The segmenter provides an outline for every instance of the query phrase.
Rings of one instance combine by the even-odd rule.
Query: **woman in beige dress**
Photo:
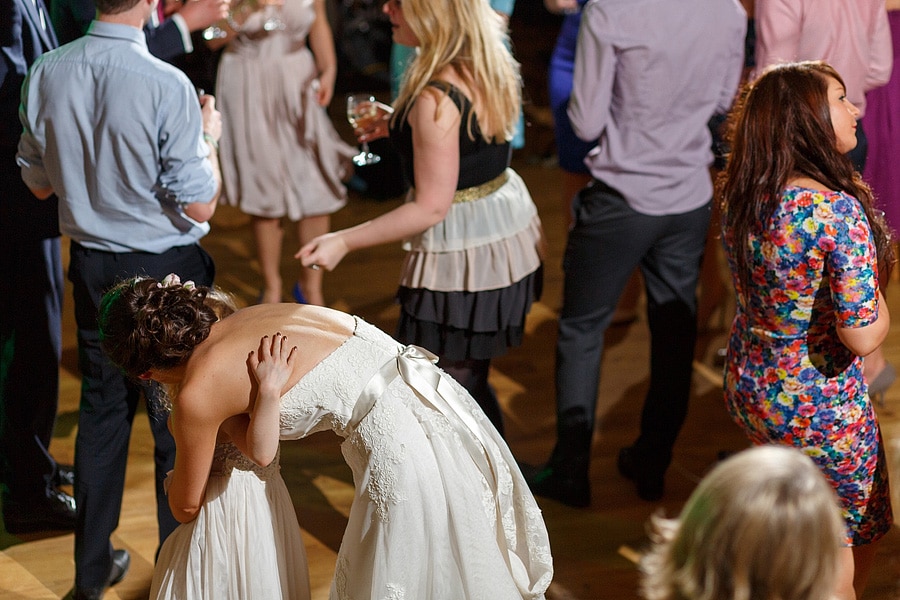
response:
[[[280,267],[283,232],[282,218],[298,223],[298,236],[302,244],[330,230],[330,215],[346,204],[346,189],[341,182],[349,176],[354,149],[339,138],[325,109],[332,99],[337,67],[334,43],[323,0],[285,0],[282,6],[262,6],[250,0],[236,4],[224,28],[228,37],[210,42],[212,46],[227,44],[219,65],[216,94],[224,120],[220,154],[225,193],[224,201],[252,217],[257,252],[264,281],[259,302],[281,302],[283,287]],[[323,305],[322,273],[300,268],[292,290],[295,301]]]

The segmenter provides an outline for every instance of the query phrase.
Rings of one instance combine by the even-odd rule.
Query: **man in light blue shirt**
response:
[[[213,284],[213,259],[196,243],[207,233],[221,187],[216,149],[222,121],[211,96],[198,99],[186,75],[149,54],[142,29],[157,0],[99,0],[98,17],[84,37],[43,55],[31,68],[23,86],[20,119],[24,128],[17,157],[24,181],[39,199],[55,193],[59,199],[60,231],[71,239],[69,279],[73,282],[82,388],[75,456],[75,498],[79,510],[75,534],[75,600],[101,598],[107,587],[123,579],[130,560],[126,550],[114,550],[109,539],[119,520],[132,419],[142,390],[151,404],[151,427],[156,445],[157,507],[160,542],[177,526],[163,493],[163,477],[174,466],[174,445],[164,417],[153,404],[157,391],[129,380],[107,360],[101,349],[96,315],[102,294],[121,279],[143,274],[160,279],[172,271],[203,286]]]
[[[579,507],[590,504],[589,464],[604,336],[624,286],[635,268],[641,268],[646,291],[648,324],[651,332],[650,379],[641,418],[640,432],[634,444],[619,453],[618,468],[624,476],[634,481],[638,496],[651,502],[660,498],[673,447],[687,412],[696,334],[696,289],[709,220],[712,191],[709,168],[713,160],[708,122],[714,113],[724,113],[731,106],[742,70],[747,15],[737,0],[591,0],[584,8],[577,45],[572,94],[567,111],[576,134],[583,140],[599,140],[584,161],[594,180],[576,196],[573,205],[575,222],[569,234],[564,260],[564,298],[559,323],[556,375],[558,441],[548,466],[530,479],[535,492]]]

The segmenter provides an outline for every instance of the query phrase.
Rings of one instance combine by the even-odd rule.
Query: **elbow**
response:
[[[193,506],[189,507],[185,506],[176,506],[174,503],[170,502],[170,509],[174,518],[180,523],[188,523],[196,519],[199,513],[200,506]]]
[[[882,324],[877,322],[867,327],[853,329],[837,328],[838,337],[845,347],[857,356],[863,357],[867,356],[877,350],[882,344],[887,336],[888,330],[887,322]]]
[[[428,221],[426,229],[431,227],[439,223],[445,219],[449,211],[452,202],[444,206],[436,207],[428,212]]]
[[[266,467],[274,461],[276,456],[276,452],[272,451],[274,452],[257,453],[249,457],[255,464],[261,467]]]
[[[209,202],[205,203],[200,202],[187,205],[184,209],[184,213],[193,220],[200,223],[205,223],[211,219],[215,212],[218,196],[218,192]]]
[[[54,192],[52,187],[48,187],[44,188],[30,188],[32,194],[39,200],[45,200],[49,198]]]
[[[874,352],[882,345],[879,343],[856,343],[851,346],[845,343],[849,350],[858,356],[865,357]]]

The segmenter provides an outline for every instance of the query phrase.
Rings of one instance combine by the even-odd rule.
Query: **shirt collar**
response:
[[[87,34],[92,36],[125,40],[137,43],[146,50],[146,38],[143,30],[137,28],[129,25],[93,20],[90,25]]]

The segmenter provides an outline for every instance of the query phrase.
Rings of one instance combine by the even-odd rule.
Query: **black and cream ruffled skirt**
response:
[[[513,170],[507,169],[502,176],[506,181],[483,198],[471,199],[463,192],[459,192],[445,219],[425,232],[403,244],[408,253],[404,262],[397,299],[402,307],[396,336],[402,343],[419,345],[448,360],[488,359],[505,354],[508,348],[519,345],[523,339],[525,319],[532,303],[539,299],[542,289],[542,265],[545,242],[537,210],[523,181]]]

